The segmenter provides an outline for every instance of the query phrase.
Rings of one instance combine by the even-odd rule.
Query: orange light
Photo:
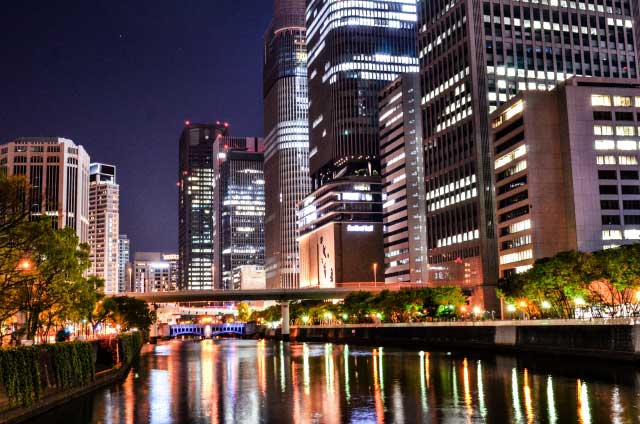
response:
[[[28,259],[24,259],[20,261],[19,266],[18,264],[19,269],[24,270],[26,271],[31,269],[32,265],[30,260]]]
[[[185,120],[185,125],[188,126],[190,126],[191,123],[188,119],[186,122]]]

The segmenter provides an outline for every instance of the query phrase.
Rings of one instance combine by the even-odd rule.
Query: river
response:
[[[582,361],[565,359],[429,352],[316,343],[286,343],[277,341],[220,339],[200,342],[171,342],[155,346],[145,351],[124,382],[98,391],[55,410],[33,421],[38,424],[133,423],[408,423],[625,423],[640,422],[640,373],[632,366],[614,365],[602,360]]]

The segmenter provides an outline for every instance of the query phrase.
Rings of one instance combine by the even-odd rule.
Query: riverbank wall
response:
[[[24,402],[25,392],[24,384],[15,385],[16,375],[13,376],[13,381],[5,381],[0,374],[0,424],[12,424],[24,422],[103,387],[122,381],[128,374],[133,361],[139,354],[142,347],[142,335],[138,334],[119,338],[97,340],[89,342],[76,342],[76,345],[90,345],[93,375],[86,382],[73,382],[73,371],[63,368],[63,360],[54,357],[54,345],[29,347],[32,353],[35,349],[35,364],[37,372],[30,374],[31,378],[39,381],[32,381],[29,395],[33,397],[33,401]],[[64,358],[74,367],[85,366],[74,359]],[[25,356],[23,352],[15,356],[19,358]],[[26,364],[16,364],[17,368]],[[18,352],[22,348],[13,348]],[[64,343],[60,345],[71,345]],[[9,385],[13,386],[10,390]]]
[[[326,342],[380,346],[398,346],[429,350],[477,350],[519,353],[535,353],[633,361],[640,360],[640,320],[624,320],[581,321],[573,320],[505,321],[440,323],[361,325],[317,326],[292,326],[289,339],[293,341]]]

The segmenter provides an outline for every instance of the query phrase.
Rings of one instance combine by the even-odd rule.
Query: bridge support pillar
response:
[[[288,341],[290,337],[290,315],[289,311],[290,307],[290,301],[286,301],[281,303],[282,326],[281,328],[282,340]]]

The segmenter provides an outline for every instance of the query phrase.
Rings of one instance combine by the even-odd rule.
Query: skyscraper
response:
[[[221,202],[219,203],[220,219],[219,223],[216,227],[216,248],[219,253],[216,265],[220,271],[219,280],[219,287],[226,290],[232,290],[241,288],[234,284],[233,273],[236,268],[245,265],[264,266],[264,244],[265,240],[264,227],[265,208],[264,173],[264,153],[253,151],[232,150],[227,152],[225,160],[221,163],[217,189],[220,193]]]
[[[429,253],[430,282],[446,284],[457,284],[474,293],[474,302],[491,303],[498,274],[498,266],[489,113],[519,92],[525,90],[547,90],[572,75],[637,78],[636,41],[634,31],[637,24],[637,4],[632,11],[631,2],[552,2],[530,3],[517,1],[433,0],[419,0],[419,37],[424,133],[427,206],[427,237]]]
[[[379,0],[363,2],[327,0],[309,0],[306,17],[308,54],[310,142],[310,171],[315,189],[339,176],[380,174],[378,116],[378,93],[402,73],[418,72],[418,64],[416,42],[416,3],[412,0]]]
[[[301,260],[305,285],[327,285],[366,280],[378,281],[383,274],[383,261],[382,212],[378,116],[378,95],[383,88],[402,74],[418,71],[416,40],[416,5],[414,0],[381,0],[361,2],[353,1],[309,0],[306,14],[308,59],[310,143],[310,172],[313,190],[300,205],[299,224],[300,232]],[[342,260],[354,245],[361,249],[351,261]],[[360,274],[344,268],[356,264],[366,267]],[[332,256],[318,259],[317,252]]]
[[[178,182],[179,192],[179,284],[182,289],[195,290],[214,289],[214,218],[217,211],[213,198],[215,185],[214,170],[218,160],[214,153],[214,144],[217,139],[226,135],[228,126],[224,124],[192,124],[187,121],[180,138],[179,157],[179,178]]]
[[[72,227],[82,243],[88,242],[89,224],[89,156],[84,148],[67,139],[54,137],[26,137],[16,139],[0,146],[0,171],[8,176],[20,175],[25,177],[30,186],[27,198],[29,203],[28,207],[33,218],[44,216],[49,218],[53,227],[57,229]]]
[[[299,286],[299,251],[296,239],[296,206],[311,190],[309,174],[308,95],[306,58],[305,0],[274,0],[274,17],[265,35],[264,84],[265,154],[264,168],[266,184],[265,254],[266,260],[267,288],[294,288]]]
[[[263,139],[248,137],[235,137],[227,136],[229,124],[192,124],[188,121],[180,140],[179,218],[179,282],[181,289],[194,290],[218,289],[228,287],[223,285],[223,265],[226,255],[242,254],[222,245],[224,239],[236,241],[236,232],[249,227],[235,224],[242,223],[243,216],[258,216],[260,221],[254,228],[261,238],[260,259],[251,259],[248,264],[264,265],[264,212]],[[253,164],[259,157],[259,169]],[[232,260],[235,266],[244,264]],[[244,239],[251,238],[246,233]],[[250,175],[243,178],[243,174]]]
[[[89,200],[89,240],[92,274],[104,279],[104,293],[109,294],[119,293],[119,187],[116,181],[116,168],[112,165],[93,163],[90,167]]]
[[[382,171],[382,189],[385,199],[383,221],[384,225],[385,281],[390,282],[407,282],[428,283],[426,255],[427,251],[425,234],[426,222],[426,198],[424,182],[424,166],[419,78],[417,73],[403,75],[384,89],[380,95],[380,152]]]
[[[157,252],[136,252],[134,256],[134,271],[133,284],[135,292],[162,292],[173,291],[177,289],[178,271],[178,263],[179,255],[175,254],[168,254]]]
[[[120,234],[118,242],[118,254],[119,258],[118,263],[118,292],[122,293],[127,291],[127,265],[130,261],[130,241],[126,234]]]

